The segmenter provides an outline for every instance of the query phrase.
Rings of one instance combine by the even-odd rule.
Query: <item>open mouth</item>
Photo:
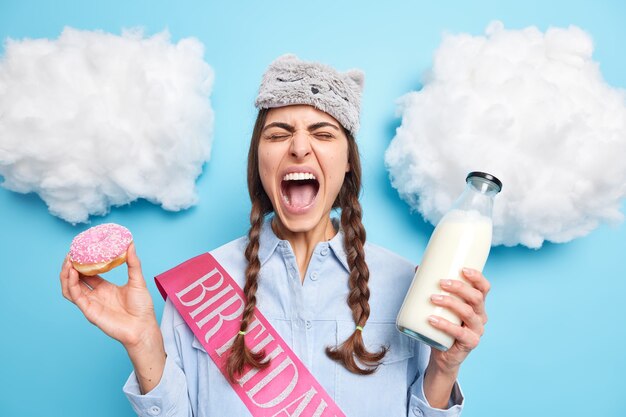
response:
[[[283,200],[288,207],[296,210],[299,209],[305,209],[312,205],[319,191],[319,183],[315,176],[311,173],[297,172],[285,174],[281,182],[281,193]]]

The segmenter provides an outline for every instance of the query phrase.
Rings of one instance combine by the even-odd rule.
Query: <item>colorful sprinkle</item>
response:
[[[77,235],[73,240],[70,247],[70,259],[79,264],[92,264],[111,261],[125,252],[133,239],[132,235],[128,229],[117,224],[112,223],[108,223],[93,227]]]

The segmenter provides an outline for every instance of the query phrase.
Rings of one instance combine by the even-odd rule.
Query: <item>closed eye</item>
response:
[[[334,137],[335,136],[330,133],[324,132],[315,132],[314,135],[316,138],[323,139],[333,139]]]
[[[266,136],[267,139],[275,141],[284,140],[292,136],[291,135],[290,133],[275,133]]]

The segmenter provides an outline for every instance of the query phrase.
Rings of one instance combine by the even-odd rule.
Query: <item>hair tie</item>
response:
[[[356,331],[357,330],[362,332],[363,331],[363,327],[357,325],[356,327]]]
[[[237,333],[240,335],[244,335],[245,337],[246,333],[245,331],[241,331],[241,330]]]

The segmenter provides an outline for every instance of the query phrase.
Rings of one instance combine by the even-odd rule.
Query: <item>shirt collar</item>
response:
[[[262,226],[259,238],[260,244],[258,255],[260,262],[262,266],[271,256],[279,245],[281,241],[275,234],[271,226],[273,216],[269,216],[264,222]],[[327,242],[329,246],[346,271],[350,271],[347,261],[347,256],[343,246],[344,234],[338,218],[332,218],[331,220],[335,229],[339,231],[331,240]]]
[[[344,233],[338,218],[332,218],[333,225],[338,232],[328,243],[332,250],[335,255],[347,272],[350,272],[350,269],[348,265],[346,252],[344,246]]]
[[[262,265],[268,260],[273,253],[280,242],[280,240],[275,234],[272,229],[271,224],[273,216],[271,216],[266,218],[262,226],[259,238],[260,245],[258,254],[259,260]]]

